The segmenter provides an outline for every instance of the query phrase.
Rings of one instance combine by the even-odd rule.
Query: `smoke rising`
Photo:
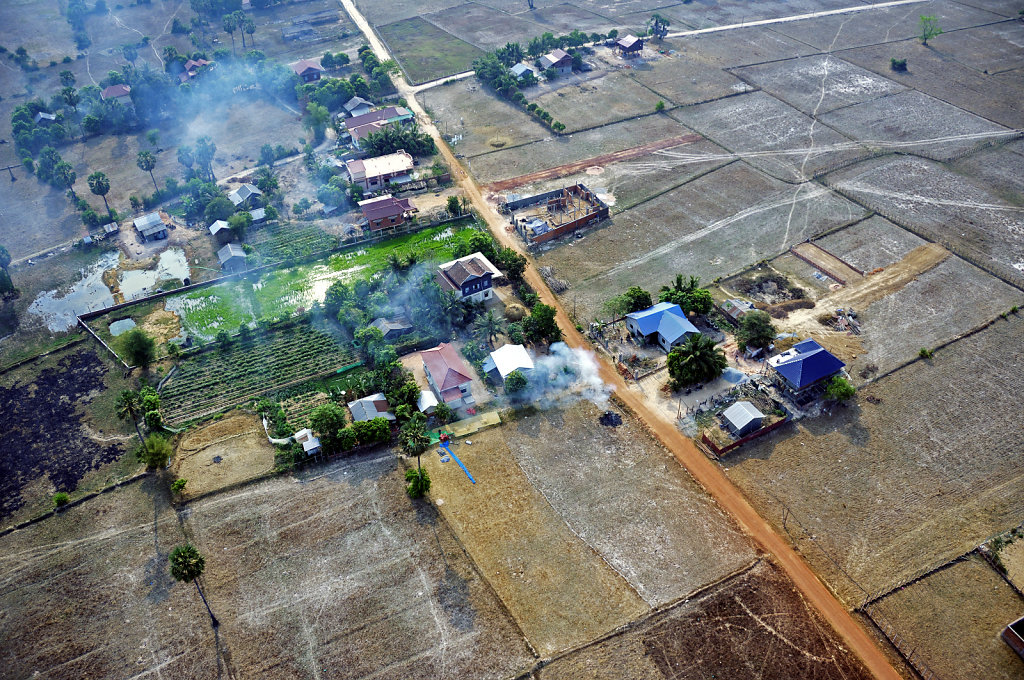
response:
[[[588,400],[602,408],[607,407],[609,398],[614,389],[601,379],[596,358],[592,352],[579,348],[571,348],[563,342],[558,342],[551,345],[549,354],[536,357],[534,370],[530,376],[528,388],[517,397],[522,401],[534,403],[543,408],[567,406],[582,400]]]

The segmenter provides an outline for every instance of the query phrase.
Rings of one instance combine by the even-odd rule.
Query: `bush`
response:
[[[907,59],[901,59],[891,58],[890,63],[892,71],[897,72],[907,72]]]
[[[931,359],[933,356],[933,351],[922,347],[919,351],[919,357],[923,359]]]
[[[121,342],[122,349],[129,363],[147,369],[156,358],[156,345],[155,340],[140,329],[136,328],[125,334]]]
[[[422,468],[410,469],[406,471],[405,478],[408,483],[406,490],[410,498],[417,498],[421,497],[430,490],[431,482],[427,470]]]
[[[828,399],[839,402],[844,402],[850,399],[856,394],[856,390],[850,382],[841,376],[834,376],[829,382],[826,387],[825,394]]]
[[[69,495],[64,492],[59,492],[53,495],[53,503],[55,508],[59,508],[65,506],[69,501]]]
[[[172,492],[177,493],[181,493],[187,484],[187,479],[179,478],[174,481],[171,485]]]

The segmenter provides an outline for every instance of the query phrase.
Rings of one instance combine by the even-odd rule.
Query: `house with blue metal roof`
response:
[[[772,378],[777,384],[795,394],[801,394],[814,387],[822,384],[841,372],[845,364],[812,339],[808,338],[795,345],[787,351],[769,359],[768,364]]]
[[[631,334],[647,343],[656,343],[667,352],[677,345],[684,343],[690,335],[699,334],[698,330],[687,318],[679,305],[667,302],[661,302],[647,309],[627,314],[626,319],[626,325]]]

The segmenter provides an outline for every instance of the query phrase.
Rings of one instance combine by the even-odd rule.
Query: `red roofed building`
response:
[[[117,84],[109,86],[101,91],[101,99],[105,101],[116,101],[124,106],[133,108],[133,103],[130,97],[131,87],[125,84]]]
[[[212,69],[213,62],[203,59],[194,60],[190,59],[183,64],[184,70],[178,76],[181,83],[186,83],[197,76],[204,67],[211,66]]]
[[[410,199],[398,199],[389,194],[383,196],[358,202],[359,206],[368,222],[368,227],[371,232],[378,231],[403,224],[408,217],[417,210]]]
[[[318,61],[306,59],[303,59],[290,65],[294,73],[300,77],[306,83],[319,80],[322,74],[325,70]]]
[[[427,381],[441,401],[454,408],[476,404],[471,392],[471,372],[453,346],[447,343],[442,343],[436,347],[420,352]]]

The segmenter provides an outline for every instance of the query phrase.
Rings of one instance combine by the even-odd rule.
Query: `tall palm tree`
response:
[[[141,411],[141,400],[139,394],[133,390],[127,389],[120,392],[116,405],[118,418],[122,420],[126,420],[130,419],[134,426],[141,443],[145,446],[145,442],[138,425],[138,415]]]
[[[140,169],[149,173],[153,182],[155,189],[160,190],[153,175],[153,169],[155,168],[156,162],[155,156],[149,151],[139,151],[137,158],[137,165]]]
[[[212,625],[215,629],[219,627],[219,622],[213,614],[197,580],[202,574],[205,568],[205,559],[193,545],[187,543],[173,548],[169,556],[170,569],[173,577],[180,582],[193,582],[210,616]]]
[[[668,356],[668,367],[669,373],[677,387],[709,381],[719,377],[727,366],[727,362],[723,351],[717,347],[712,339],[702,334],[698,333],[690,336],[684,344],[673,349]]]
[[[87,179],[88,186],[93,194],[101,196],[103,198],[108,214],[110,214],[109,204],[107,202],[106,195],[110,189],[110,182],[104,172],[96,171],[89,175]]]
[[[493,310],[489,310],[486,315],[483,315],[477,318],[474,324],[474,330],[478,337],[484,340],[490,346],[492,346],[492,339],[495,339],[502,330],[502,321],[495,316]]]
[[[234,55],[235,48],[233,35],[238,26],[237,16],[234,13],[223,15],[222,22],[222,26],[225,32],[230,34],[232,42],[232,52]]]

